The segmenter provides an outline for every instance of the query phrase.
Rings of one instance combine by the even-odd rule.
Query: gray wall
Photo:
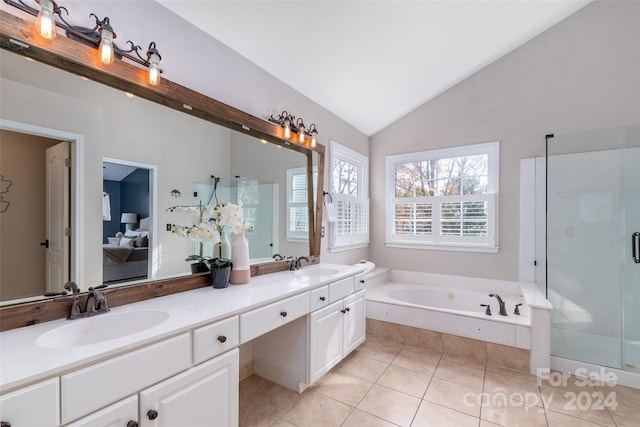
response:
[[[535,156],[543,146],[545,133],[562,133],[640,123],[640,2],[610,1],[592,3],[511,53],[497,61],[373,136],[370,142],[371,182],[371,238],[370,257],[376,264],[407,270],[511,280],[518,280],[519,199],[519,160]],[[487,254],[386,248],[384,243],[385,181],[384,171],[386,155],[494,141],[501,141],[499,210],[500,214],[499,236],[500,250],[498,254]]]

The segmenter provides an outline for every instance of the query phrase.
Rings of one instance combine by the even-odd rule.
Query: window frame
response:
[[[498,216],[499,174],[499,141],[440,149],[392,155],[386,156],[385,225],[385,246],[395,248],[476,252],[495,253],[499,252],[498,238],[499,220]],[[423,196],[400,199],[414,200],[414,203],[431,203],[432,214],[431,235],[400,235],[394,233],[396,195],[395,168],[398,164],[412,162],[434,160],[468,156],[482,154],[488,154],[487,175],[487,189],[485,193],[465,195],[431,196]],[[442,235],[439,206],[442,203],[463,201],[476,202],[486,201],[488,210],[487,233],[486,241],[469,236],[458,237]]]
[[[329,185],[331,198],[338,211],[337,203],[346,203],[350,205],[354,211],[358,209],[363,210],[363,214],[366,218],[366,232],[362,233],[357,233],[357,215],[353,214],[351,216],[352,220],[349,227],[352,232],[339,238],[337,222],[329,222],[329,242],[328,247],[331,252],[339,252],[347,250],[369,247],[370,220],[369,207],[369,157],[362,154],[333,140],[330,140],[329,147],[330,152],[329,159]],[[334,168],[333,170],[334,159],[337,159],[358,165],[358,173],[357,178],[358,192],[358,196],[353,196],[337,193],[334,187]]]

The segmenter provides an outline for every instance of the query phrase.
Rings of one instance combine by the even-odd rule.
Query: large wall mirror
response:
[[[218,196],[220,200],[244,203],[256,226],[255,234],[247,234],[251,246],[253,238],[252,264],[271,262],[275,253],[294,256],[318,255],[319,243],[315,217],[317,194],[306,198],[312,205],[295,205],[290,197],[293,184],[318,182],[318,153],[301,149],[274,137],[260,138],[166,107],[160,99],[153,102],[78,76],[11,52],[4,45],[0,53],[1,100],[0,175],[12,184],[1,200],[10,203],[0,216],[0,255],[1,261],[0,304],[4,305],[58,290],[56,283],[67,279],[58,270],[68,268],[69,274],[84,289],[107,282],[131,283],[125,276],[105,281],[105,246],[116,244],[116,233],[131,230],[148,234],[147,255],[142,258],[146,274],[136,273],[130,277],[134,281],[157,279],[191,274],[190,265],[184,259],[194,252],[194,242],[167,232],[167,224],[188,222],[189,218],[167,210],[170,206],[194,204],[203,199],[210,199],[214,177],[220,177]],[[64,142],[63,155],[71,158],[70,173],[58,186],[70,201],[68,213],[51,208],[48,192],[51,169],[48,151]],[[55,232],[47,229],[65,221],[73,226],[56,231],[59,236],[69,235],[68,257],[53,262],[47,257],[45,241],[55,248]],[[146,194],[123,195],[126,179],[146,185]],[[34,159],[30,165],[13,162],[16,146]],[[113,165],[123,168],[120,174],[111,175]],[[304,212],[304,220],[295,219],[295,212]],[[127,220],[126,214],[134,214],[136,218]],[[109,204],[105,208],[105,195],[109,196]]]

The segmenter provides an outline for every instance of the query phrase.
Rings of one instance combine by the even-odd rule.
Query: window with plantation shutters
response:
[[[351,249],[368,245],[369,241],[369,211],[368,188],[368,161],[367,157],[336,142],[331,140],[330,147],[331,181],[331,198],[326,198],[325,202],[331,201],[334,205],[336,213],[335,221],[330,221],[330,237],[329,246],[332,251],[337,251]]]
[[[386,246],[394,247],[497,252],[497,207],[499,142],[493,142],[455,148],[387,156],[386,174],[387,186],[387,219]]]
[[[288,241],[308,241],[309,235],[309,218],[307,188],[306,168],[293,168],[287,170],[287,230],[286,237]],[[313,191],[315,200],[317,177],[317,171],[314,170],[313,180],[314,186]]]

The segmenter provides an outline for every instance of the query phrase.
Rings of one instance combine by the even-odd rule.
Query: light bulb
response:
[[[304,143],[305,139],[305,129],[304,125],[300,125],[299,130],[299,141],[300,143]]]
[[[291,135],[290,121],[289,120],[285,120],[284,123],[284,137],[288,139]]]
[[[100,45],[99,49],[100,57],[101,61],[106,64],[110,64],[114,62],[114,52],[112,40],[112,32],[103,28],[101,32],[102,33]]]
[[[160,73],[159,62],[161,59],[161,57],[157,49],[156,50],[155,42],[152,42],[149,47],[149,49],[147,52],[147,60],[149,64],[149,82],[151,85],[156,86],[160,83]]]
[[[50,0],[40,0],[40,10],[37,17],[36,24],[36,28],[38,32],[43,38],[48,39],[52,39],[56,37],[56,25],[55,20],[53,15],[54,9],[54,3]]]
[[[158,85],[160,81],[160,72],[157,63],[151,63],[149,67],[149,83],[154,86]]]
[[[316,138],[316,134],[314,133],[312,133],[311,143],[311,147],[314,148],[316,147],[316,142],[317,144]]]

